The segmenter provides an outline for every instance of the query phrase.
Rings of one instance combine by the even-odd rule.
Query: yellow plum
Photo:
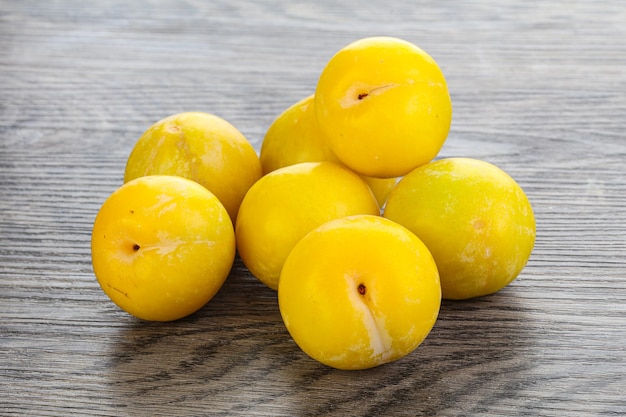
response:
[[[293,249],[286,260],[280,276],[278,291],[279,308],[286,327],[296,343],[305,353],[325,365],[346,370],[366,369],[399,359],[411,353],[428,335],[437,320],[441,301],[441,290],[436,265],[427,247],[411,232],[396,223],[381,217],[366,215],[356,215],[328,222],[308,233]]]
[[[112,301],[125,311],[141,319],[155,321],[170,321],[184,317],[200,309],[218,292],[228,275],[233,263],[236,249],[233,225],[227,212],[218,199],[204,187],[195,182],[181,177],[156,175],[141,177],[124,184],[110,195],[99,210],[93,226],[91,244],[92,262],[95,275],[102,289]]]
[[[177,175],[193,180],[204,186],[219,198],[234,222],[243,197],[251,185],[262,176],[260,162],[255,150],[240,131],[224,119],[208,113],[198,112],[184,112],[167,117],[155,123],[143,133],[136,143],[127,160],[124,178],[125,182],[145,175]]]
[[[451,101],[444,75],[433,58],[417,46],[407,41],[391,37],[371,37],[358,40],[342,48],[328,61],[321,74],[315,90],[315,109],[318,122],[332,151],[347,166],[360,174],[380,178],[402,177],[413,169],[434,159],[445,142],[450,128],[452,113]]]
[[[281,269],[285,259],[295,244],[307,233],[314,228],[330,220],[355,214],[365,214],[380,215],[380,209],[370,189],[358,175],[344,167],[331,162],[305,162],[278,169],[264,176],[250,188],[241,205],[235,228],[238,252],[243,262],[253,275],[272,289],[277,289]]]
[[[416,169],[404,177],[390,194],[384,213],[385,217],[400,223],[416,234],[430,250],[438,266],[444,299],[464,299],[486,295],[499,291],[515,279],[529,260],[534,244],[536,232],[535,219],[531,205],[522,188],[503,170],[488,162],[469,158],[448,158],[429,163]]]

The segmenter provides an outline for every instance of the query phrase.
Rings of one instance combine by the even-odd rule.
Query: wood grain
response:
[[[427,3],[391,0],[384,3],[340,2],[225,1],[45,2],[0,0],[0,415],[38,415],[149,416],[196,415],[294,416],[299,415],[358,416],[611,416],[626,415],[626,266],[626,135],[626,9],[620,1],[481,2],[477,1]],[[425,342],[406,359],[368,371],[346,372],[329,369],[307,358],[290,339],[280,318],[275,294],[253,278],[238,259],[223,289],[205,308],[184,320],[162,324],[140,322],[119,311],[99,289],[91,268],[89,242],[94,217],[105,198],[121,184],[126,157],[139,135],[156,120],[180,111],[200,110],[218,114],[235,124],[259,150],[266,128],[283,109],[312,92],[322,67],[337,49],[356,38],[381,34],[398,36],[419,44],[439,62],[448,80],[454,106],[453,128],[440,156],[470,156],[490,161],[508,171],[526,190],[537,216],[538,236],[533,256],[519,278],[498,294],[464,302],[444,302],[437,324]]]

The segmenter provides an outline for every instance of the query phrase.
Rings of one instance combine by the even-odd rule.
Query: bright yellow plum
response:
[[[341,163],[328,146],[318,125],[314,109],[314,95],[310,95],[290,106],[277,116],[268,129],[261,144],[260,159],[264,175],[280,168],[304,162],[316,162],[327,161],[337,163]]]
[[[264,176],[250,188],[241,205],[235,228],[238,252],[243,262],[253,275],[272,289],[277,290],[281,268],[290,251],[301,238],[312,229],[330,220],[356,214],[380,215],[380,209],[375,198],[367,185],[358,175],[344,167],[331,162],[305,162],[278,169]]]
[[[293,249],[286,260],[280,276],[278,291],[279,308],[286,327],[296,343],[306,354],[325,365],[344,370],[366,369],[397,360],[409,354],[421,344],[433,327],[438,317],[441,300],[441,289],[436,265],[427,247],[411,232],[394,222],[378,216],[356,215],[328,222],[308,233]]]
[[[196,181],[217,196],[228,212],[234,222],[243,197],[251,185],[259,179],[262,174],[260,162],[256,151],[241,132],[230,123],[222,118],[212,114],[200,112],[184,112],[167,117],[155,123],[142,134],[132,150],[127,161],[124,178],[125,182],[145,175],[177,175]]]
[[[529,259],[535,242],[536,228],[532,207],[524,191],[515,180],[500,168],[485,161],[469,158],[446,158],[421,166],[405,176],[391,192],[383,216],[405,226],[419,237],[430,250],[438,266],[444,299],[466,299],[491,294],[505,287],[517,277]]]
[[[152,321],[170,321],[182,318],[198,310],[213,298],[225,281],[233,264],[236,246],[233,225],[226,210],[214,194],[194,181],[180,177],[158,175],[141,177],[124,184],[110,195],[99,210],[93,226],[91,242],[92,263],[95,275],[102,289],[111,300],[123,310],[141,319]]]
[[[422,49],[407,41],[392,37],[371,37],[358,40],[342,48],[328,61],[319,78],[315,92],[315,111],[319,125],[331,149],[341,162],[358,173],[377,178],[400,177],[435,158],[447,138],[452,118],[452,104],[444,74],[434,59]]]

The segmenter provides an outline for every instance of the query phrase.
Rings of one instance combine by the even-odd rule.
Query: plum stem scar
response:
[[[367,290],[366,286],[362,283],[360,283],[357,288],[359,294],[364,295],[365,295]]]

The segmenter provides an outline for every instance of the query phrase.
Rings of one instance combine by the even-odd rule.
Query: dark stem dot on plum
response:
[[[368,96],[368,93],[362,93],[357,96],[358,100],[361,100]]]
[[[364,295],[365,295],[367,290],[366,286],[362,283],[360,283],[357,288],[359,294]]]
[[[134,244],[133,247],[133,249],[135,252],[139,250],[140,248],[140,247],[138,244]]]

